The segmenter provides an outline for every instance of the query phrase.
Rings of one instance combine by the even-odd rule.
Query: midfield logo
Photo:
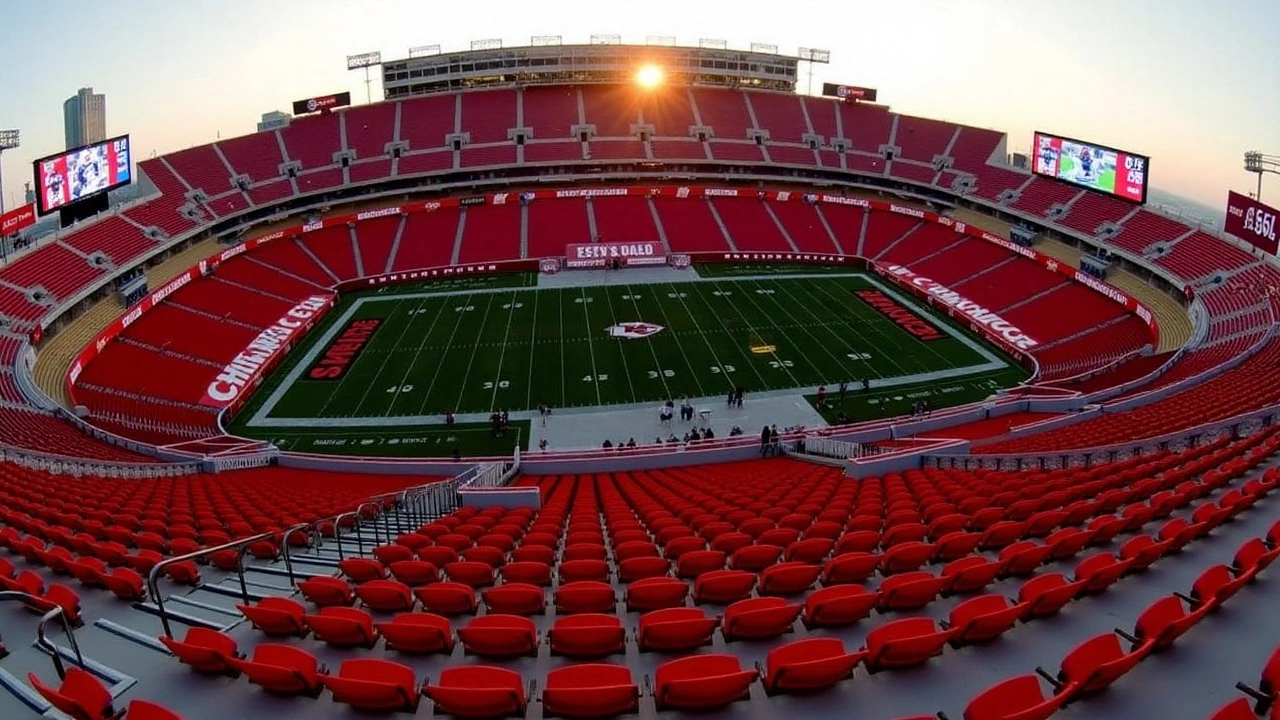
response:
[[[632,322],[628,323],[623,323],[605,328],[610,337],[633,339],[649,337],[663,330],[663,326],[642,322]]]

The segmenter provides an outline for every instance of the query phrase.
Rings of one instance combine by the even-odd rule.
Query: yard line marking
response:
[[[475,355],[480,345],[479,340],[482,335],[487,322],[488,315],[493,303],[493,299],[497,294],[490,294],[483,318],[476,336],[476,340],[473,344],[467,367],[460,385],[460,391],[458,399],[455,404],[455,407],[460,407],[465,396],[467,388],[466,384],[470,374],[471,369],[474,365]],[[466,313],[459,313],[460,316]]]
[[[904,348],[900,338],[896,337],[887,325],[876,321],[863,323],[863,329],[868,330],[883,342],[893,345],[895,349],[900,350]],[[925,346],[923,350],[941,359],[948,368],[956,366],[950,359],[943,356],[925,342],[910,340],[907,346],[913,353],[921,350],[920,346]],[[819,291],[833,302],[840,303],[839,298],[831,293],[825,286],[815,282],[815,289]],[[928,313],[922,313],[911,309],[932,324],[941,328],[945,325]],[[902,374],[909,374],[910,370],[889,356],[890,363]],[[917,360],[917,365],[922,369],[928,369],[927,365]],[[862,339],[863,333],[853,330]]]
[[[435,383],[444,364],[443,362],[437,362],[435,371],[419,406],[417,414],[422,415]],[[457,312],[457,320],[442,354],[445,355],[450,347],[458,329],[461,325],[466,313],[462,312]],[[463,301],[464,305],[469,304],[472,296],[473,295],[467,294]]]
[[[636,394],[633,380],[630,373],[625,351],[620,344],[625,341],[621,338],[618,338],[613,341],[617,344],[617,348],[622,361],[624,374],[627,376],[629,386],[631,393],[631,402],[638,402],[640,399]],[[613,289],[612,287],[607,287],[605,293],[606,299],[611,317],[611,323],[616,324],[620,322],[616,314],[612,305],[611,296],[609,291]]]
[[[527,390],[525,408],[529,408],[532,404],[533,370],[534,366],[534,349],[537,325],[537,303],[540,292],[535,291],[533,294],[534,303],[533,308],[533,314],[530,320],[530,349],[528,361],[528,373]]]
[[[672,331],[676,344],[697,387],[700,395],[705,397],[706,393],[699,379],[699,374],[692,364],[679,337],[680,332]],[[661,298],[655,297],[655,301],[662,315],[667,329],[672,328],[672,323]],[[672,287],[672,284],[668,283],[666,287]],[[651,287],[657,287],[656,284]]]
[[[567,403],[567,382],[568,378],[564,376],[565,368],[565,343],[562,336],[560,344],[561,358],[561,369],[562,400],[560,404],[563,408]],[[564,324],[563,304],[565,293],[561,290],[557,290],[556,293],[558,299],[559,319],[559,326],[563,332]]]
[[[593,343],[591,339],[591,323],[589,314],[587,310],[587,302],[585,292],[585,287],[580,289],[587,328],[587,337],[592,364],[593,382],[595,386],[597,397],[597,403],[602,405],[599,378],[594,355]]]
[[[516,293],[512,292],[509,305],[510,304],[508,321],[500,354],[497,373],[493,381],[493,393],[491,397],[490,410],[492,411],[495,403],[501,377],[504,358],[513,318],[516,306]],[[532,357],[530,356],[529,361],[532,366]]]
[[[823,384],[845,381],[853,379],[848,375],[849,370],[844,361],[830,349],[830,343],[821,341],[808,327],[801,326],[801,332],[809,336],[814,342],[834,363],[845,376],[838,378],[823,378]],[[787,283],[780,281],[772,285],[795,302],[797,306],[807,307],[792,293],[787,288]],[[795,316],[787,306],[770,296],[770,301],[784,314],[794,320]],[[837,343],[842,344],[846,341],[833,332],[826,323],[818,322],[817,326],[827,330]],[[752,283],[759,286],[759,280]],[[810,311],[817,309],[810,307]]]
[[[824,384],[844,382],[852,382],[855,378],[845,361],[831,351],[829,343],[824,343],[809,329],[802,330],[811,337],[836,364],[841,370],[844,376],[836,378],[824,378]],[[788,297],[792,299],[800,306],[806,306],[802,300],[788,289],[788,285],[795,283],[778,283],[777,287]],[[849,342],[837,333],[826,323],[819,323],[819,326],[826,330],[840,347]],[[907,374],[904,368],[896,362],[894,357],[895,353],[881,353],[884,359],[898,369],[900,375]],[[855,330],[853,325],[847,322],[845,318],[840,317],[833,313],[833,321],[841,323],[846,329],[850,330],[862,340],[862,335]],[[781,311],[789,316],[794,317],[790,311],[782,305],[777,304]],[[839,303],[838,298],[829,296],[836,307],[847,307]],[[829,308],[833,307],[819,301],[813,307]]]
[[[664,388],[664,392],[668,399],[672,398],[672,394],[663,371],[662,364],[658,357],[653,343],[647,343],[650,349],[655,362],[656,369]],[[639,307],[635,292],[629,284],[624,286],[627,297],[630,297],[637,314],[637,320],[643,320],[643,314]],[[612,313],[612,306],[610,300],[610,308]]]
[[[416,364],[421,354],[428,347],[420,344],[414,352],[413,358],[408,364],[397,387],[401,387],[405,386],[409,376]],[[442,303],[435,314],[427,331],[421,336],[423,340],[429,338],[444,309],[444,303]],[[389,416],[394,408],[396,399],[400,393],[396,393],[396,397],[393,397],[383,413],[384,417]],[[416,310],[421,310],[422,306],[420,304]]]
[[[732,335],[715,309],[710,303],[706,301],[700,289],[699,290],[696,283],[693,288],[706,307],[710,309],[720,325],[722,330],[727,337],[732,341]],[[772,385],[764,378],[756,364],[748,359],[747,364],[757,376],[761,383],[763,388],[772,388]],[[728,302],[738,313],[739,318],[750,330],[754,332],[754,326],[745,322],[745,318],[732,299],[732,295],[719,296],[729,298]],[[797,387],[801,385],[787,368],[778,360],[775,353],[775,361],[778,361],[780,367],[784,369],[791,376]],[[710,342],[706,340],[704,334],[704,339],[707,343],[709,348],[711,347]],[[735,384],[730,380],[730,386],[735,388]],[[721,365],[722,370],[722,374],[725,374],[727,379],[727,373],[723,373],[723,365]],[[715,283],[716,287],[719,288],[719,283]],[[714,348],[712,350],[713,356],[715,356]],[[717,357],[716,362],[721,364]]]

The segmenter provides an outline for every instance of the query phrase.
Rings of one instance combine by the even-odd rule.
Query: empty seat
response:
[[[551,584],[552,570],[550,564],[532,561],[522,561],[520,562],[509,562],[500,569],[500,574],[504,582],[517,583],[525,583],[540,586],[547,586]]]
[[[618,578],[621,583],[629,583],[646,578],[666,576],[670,570],[670,561],[664,558],[656,556],[634,556],[618,562]]]
[[[77,667],[68,667],[59,687],[45,686],[34,673],[28,673],[28,681],[37,692],[60,711],[76,720],[104,720],[119,717],[112,706],[113,699],[110,691],[91,674]]]
[[[948,593],[959,594],[975,592],[984,588],[994,581],[1003,566],[1001,562],[989,560],[981,556],[974,555],[955,560],[944,566],[941,572],[942,576],[949,579],[943,590]]]
[[[1034,577],[1023,584],[1019,590],[1018,597],[1019,603],[1027,605],[1025,617],[1045,617],[1056,613],[1069,602],[1077,596],[1084,585],[1084,581],[1070,581],[1060,573],[1049,573]]]
[[[933,557],[936,551],[935,546],[929,543],[917,541],[908,541],[889,547],[881,557],[880,565],[882,572],[886,574],[904,573],[918,570]]]
[[[147,596],[142,576],[133,570],[125,567],[118,567],[113,569],[108,573],[101,576],[101,580],[108,590],[112,592],[118,598],[129,601],[141,601]]]
[[[1061,708],[1074,691],[1074,686],[1057,687],[1052,695],[1046,695],[1041,685],[1040,678],[1035,675],[1023,675],[1006,680],[989,687],[970,701],[964,713],[964,720],[1046,720]]]
[[[373,580],[356,586],[354,592],[364,605],[376,611],[391,612],[406,611],[412,609],[415,603],[413,591],[403,583],[391,580]]]
[[[624,646],[625,633],[620,619],[612,615],[589,613],[558,618],[548,633],[552,653],[575,658],[597,658],[621,652]]]
[[[558,668],[548,673],[543,694],[544,712],[549,715],[571,718],[601,718],[631,712],[637,709],[639,690],[629,668],[617,665],[595,663],[574,665]]]
[[[812,587],[822,572],[822,567],[804,562],[790,561],[768,567],[760,573],[758,587],[759,592],[764,595],[789,595],[802,593]]]
[[[299,583],[298,587],[304,597],[309,601],[320,607],[339,606],[351,605],[354,600],[354,596],[348,583],[340,578],[328,576],[316,576],[305,580]]]
[[[131,720],[183,720],[182,716],[160,705],[140,699],[135,699],[130,702],[126,715]]]
[[[789,692],[810,692],[824,689],[850,676],[853,670],[865,655],[862,651],[847,653],[841,640],[830,637],[816,637],[796,641],[776,647],[768,653],[763,680],[766,691],[770,693]]]
[[[909,617],[883,624],[869,632],[866,639],[866,652],[865,663],[872,672],[883,669],[909,667],[922,664],[932,657],[939,655],[952,634],[949,630],[939,628],[931,618]]]
[[[923,607],[934,600],[950,580],[946,577],[935,576],[925,571],[914,571],[888,577],[881,584],[879,588],[880,595],[878,608],[882,610],[903,610]]]
[[[499,568],[505,564],[506,560],[506,554],[502,549],[490,546],[473,546],[461,552],[462,559],[469,562],[480,562],[488,565],[493,568]]]
[[[760,597],[741,600],[733,603],[726,608],[722,630],[726,640],[760,640],[773,638],[791,630],[794,623],[804,608],[798,604],[790,604],[781,598],[773,597]]]
[[[1268,709],[1272,710],[1272,720],[1280,717],[1280,705],[1276,705],[1278,689],[1280,691],[1280,647],[1277,647],[1262,670],[1260,680],[1255,687],[1242,682],[1236,683],[1236,688],[1255,700],[1257,704],[1256,708],[1259,713],[1266,713]],[[1273,526],[1273,531],[1279,526]]]
[[[754,573],[738,570],[721,570],[706,573],[698,577],[694,584],[693,597],[695,603],[727,604],[746,598],[755,586],[758,577]]]
[[[519,673],[505,668],[484,666],[448,667],[442,671],[437,683],[424,685],[423,692],[435,703],[437,714],[447,714],[462,718],[491,718],[509,716],[524,716],[527,699],[527,695]]]
[[[1080,590],[1080,594],[1089,594],[1103,592],[1121,577],[1130,567],[1130,562],[1117,558],[1113,553],[1098,553],[1081,560],[1074,572],[1075,579],[1085,583]]]
[[[710,643],[715,629],[720,621],[720,617],[708,617],[700,608],[690,608],[681,607],[655,610],[640,615],[636,637],[641,650],[671,651],[690,650]]]
[[[399,561],[389,564],[388,569],[393,577],[398,581],[411,587],[417,587],[439,581],[438,570],[436,566],[424,560],[412,559]]]
[[[535,654],[538,641],[538,634],[534,624],[529,618],[513,615],[486,615],[475,618],[466,626],[458,629],[458,637],[468,652],[479,656],[493,658],[508,658]]]
[[[372,553],[377,562],[383,565],[389,565],[395,562],[412,559],[416,553],[426,549],[430,546],[421,546],[415,549],[398,543],[374,547]],[[356,572],[372,572],[373,568],[368,566],[360,567],[353,566]],[[378,578],[371,576],[365,576],[365,580]]]
[[[1119,554],[1120,558],[1130,563],[1129,570],[1133,572],[1144,570],[1165,555],[1170,549],[1172,545],[1172,540],[1158,541],[1150,535],[1143,534],[1134,536],[1120,547]]]
[[[1000,574],[1011,576],[1021,576],[1030,574],[1047,561],[1052,550],[1050,546],[1041,544],[1030,540],[1022,540],[1008,545],[1002,549],[999,555],[999,560],[1003,566]]]
[[[228,662],[237,670],[246,675],[250,682],[259,685],[266,691],[277,694],[292,695],[301,694],[315,696],[322,690],[319,675],[321,669],[316,658],[304,650],[288,645],[269,643],[263,643],[256,646],[251,659],[232,659]]]
[[[782,554],[783,548],[777,545],[749,545],[741,548],[733,552],[728,561],[728,568],[752,572],[758,572],[778,561]]]
[[[1123,648],[1119,637],[1114,633],[1107,633],[1085,641],[1072,650],[1063,660],[1058,675],[1059,682],[1076,686],[1076,693],[1087,694],[1102,690],[1136,666],[1154,647],[1154,640],[1148,640],[1128,651]]]
[[[227,674],[236,673],[230,662],[232,658],[242,657],[238,651],[238,646],[235,640],[224,633],[215,630],[197,627],[190,627],[181,641],[163,635],[159,639],[181,663],[189,666],[198,672],[210,674]]]
[[[274,597],[265,597],[255,605],[235,605],[250,620],[253,626],[269,636],[292,636],[305,637],[308,631],[303,619],[305,608],[298,602],[284,598]]]
[[[393,617],[391,621],[376,624],[377,631],[384,637],[387,648],[403,653],[448,653],[452,651],[454,644],[452,627],[448,619],[431,613],[401,613]]]
[[[852,624],[868,616],[879,602],[879,593],[857,585],[836,585],[814,591],[806,597],[802,619],[807,627],[834,627]]]
[[[474,613],[477,607],[476,599],[474,590],[469,586],[453,582],[440,582],[414,589],[414,595],[421,603],[424,611],[445,616],[450,616]]]
[[[955,646],[985,642],[995,638],[1013,627],[1026,611],[1025,605],[1018,603],[1010,603],[1003,595],[989,594],[972,598],[961,603],[954,607],[949,615],[948,626],[953,634],[949,641]]]
[[[361,710],[376,711],[398,711],[413,712],[417,707],[420,696],[414,671],[410,668],[398,663],[376,659],[356,658],[343,661],[337,675],[323,675],[320,682],[333,693],[334,701],[344,703]]]
[[[689,585],[685,582],[674,578],[664,577],[655,577],[636,581],[629,584],[625,592],[625,600],[628,610],[642,612],[664,608],[677,607],[683,605],[689,593]]]
[[[386,569],[383,564],[377,560],[366,558],[348,558],[340,561],[338,566],[340,571],[353,582],[357,584],[386,578]]]
[[[822,537],[811,537],[794,542],[787,546],[784,555],[786,561],[814,564],[820,564],[829,556],[835,545],[835,540]]]
[[[565,615],[577,613],[610,613],[615,611],[617,600],[612,586],[605,582],[591,581],[577,581],[560,585],[555,592],[554,599],[557,612]]]
[[[559,578],[562,583],[582,581],[609,582],[609,567],[607,562],[603,560],[594,560],[582,559],[576,560],[562,561],[558,567]]]
[[[461,561],[444,564],[443,569],[451,581],[467,585],[473,588],[487,587],[494,583],[494,568],[486,563],[475,561]]]
[[[506,583],[483,591],[482,598],[489,612],[496,614],[527,615],[540,614],[544,612],[546,603],[542,588],[535,585],[523,583]]]
[[[880,557],[874,553],[859,551],[850,551],[831,558],[825,563],[821,576],[822,583],[827,586],[842,584],[859,583],[874,575],[880,565]]]
[[[373,620],[369,613],[363,610],[347,607],[335,606],[322,608],[315,614],[304,615],[303,619],[316,638],[336,647],[354,647],[359,646],[371,648],[376,644],[378,636]]]
[[[721,707],[747,696],[750,685],[759,676],[754,669],[743,670],[736,656],[722,654],[707,654],[671,660],[657,667],[655,674],[654,697],[658,709],[709,710]]]
[[[1150,641],[1152,651],[1162,650],[1172,645],[1178,638],[1206,616],[1214,608],[1205,602],[1190,610],[1185,607],[1182,599],[1176,596],[1167,596],[1158,600],[1143,611],[1136,622],[1133,637],[1140,643],[1145,644]]]

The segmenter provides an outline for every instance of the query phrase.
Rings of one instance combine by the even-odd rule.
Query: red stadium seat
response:
[[[823,570],[820,566],[796,561],[790,561],[771,566],[760,573],[758,588],[761,595],[790,595],[802,593],[811,588],[818,579]]]
[[[160,705],[139,699],[135,699],[130,702],[126,714],[130,720],[183,720],[182,716]]]
[[[1138,618],[1133,635],[1137,642],[1144,645],[1150,641],[1152,652],[1168,648],[1183,634],[1205,617],[1214,608],[1208,604],[1203,604],[1191,610],[1187,610],[1182,599],[1175,596],[1167,596],[1158,600],[1147,608]]]
[[[767,655],[763,680],[764,687],[770,694],[784,692],[811,692],[824,689],[851,676],[853,670],[866,654],[861,651],[850,653],[846,651],[841,640],[831,637],[815,637],[796,641],[773,648]]]
[[[251,659],[230,659],[230,664],[248,677],[249,681],[262,687],[270,693],[292,695],[302,694],[314,697],[319,694],[321,687],[319,673],[323,670],[314,656],[304,650],[287,645],[268,643],[256,645]]]
[[[304,615],[303,620],[311,630],[315,638],[337,647],[362,647],[371,648],[376,644],[378,637],[372,618],[367,611],[349,607],[336,606],[321,608],[317,614]]]
[[[1074,692],[1074,686],[1069,685],[1057,688],[1054,694],[1046,696],[1037,675],[1022,675],[1003,681],[985,690],[970,701],[964,712],[964,720],[1046,720],[1059,710]]]
[[[65,677],[57,688],[44,685],[34,673],[28,673],[28,681],[37,692],[60,711],[76,720],[106,720],[119,717],[112,705],[113,699],[109,690],[91,674],[77,667],[66,668]]]
[[[488,612],[497,614],[526,615],[542,614],[545,610],[546,602],[542,587],[524,583],[506,583],[482,591],[482,597]]]
[[[1055,614],[1068,603],[1078,596],[1085,583],[1083,579],[1073,582],[1060,573],[1049,573],[1032,578],[1022,585],[1018,594],[1019,603],[1026,605],[1026,617],[1044,617]]]
[[[477,589],[493,585],[495,577],[493,567],[486,563],[471,561],[459,561],[446,564],[442,568],[451,581],[463,584]]]
[[[727,565],[731,569],[752,572],[759,572],[778,561],[782,554],[784,548],[774,545],[753,545],[743,547],[732,553]]]
[[[869,616],[879,603],[879,593],[857,585],[838,585],[815,590],[806,597],[802,619],[807,627],[836,627],[852,624]]]
[[[181,641],[161,635],[159,639],[181,663],[189,666],[198,672],[209,674],[239,674],[231,665],[230,659],[241,657],[235,640],[222,632],[204,628],[190,627]]]
[[[534,623],[527,618],[513,615],[486,615],[475,618],[466,626],[458,629],[458,636],[464,646],[469,653],[489,658],[509,658],[535,654],[538,642],[538,634]]]
[[[299,590],[306,599],[319,607],[342,606],[350,606],[354,600],[354,596],[348,583],[340,578],[328,576],[316,576],[303,581],[298,584]]]
[[[392,562],[387,568],[394,579],[410,587],[415,588],[439,581],[438,568],[427,561],[415,559]]]
[[[1127,652],[1121,645],[1120,638],[1113,632],[1092,638],[1078,645],[1063,660],[1057,677],[1062,684],[1076,686],[1076,694],[1087,694],[1099,691],[1107,687],[1134,667],[1154,649],[1155,640],[1150,638]]]
[[[878,606],[879,610],[903,610],[920,608],[933,601],[950,580],[944,576],[936,576],[924,571],[914,571],[888,577],[881,584],[879,590],[880,597]]]
[[[732,702],[746,697],[750,686],[758,677],[756,670],[743,670],[736,656],[719,654],[707,654],[671,660],[659,666],[655,673],[654,696],[658,709],[709,710],[722,707]]]
[[[986,587],[993,582],[1003,566],[999,561],[992,561],[980,556],[975,555],[954,560],[943,567],[941,575],[949,579],[944,588],[944,592],[950,594],[964,594],[978,591]]]
[[[827,586],[841,584],[860,583],[873,575],[879,569],[880,557],[868,552],[852,551],[841,554],[829,559],[824,566],[821,577],[822,583]]]
[[[102,575],[101,579],[107,588],[118,598],[129,601],[141,601],[147,596],[142,575],[128,568],[118,567],[113,569],[110,573]]]
[[[689,594],[689,585],[685,582],[674,578],[658,577],[639,580],[628,584],[625,594],[625,602],[628,610],[643,612],[652,610],[682,606]],[[754,575],[752,581],[754,585]]]
[[[534,561],[522,561],[520,562],[509,562],[500,569],[500,574],[504,582],[515,583],[525,583],[540,586],[550,586],[552,571],[550,564]]]
[[[930,658],[941,654],[944,645],[950,640],[955,631],[939,628],[931,618],[910,617],[886,623],[870,631],[866,639],[866,656],[864,660],[868,669],[874,672],[882,669],[910,667],[924,663]]]
[[[722,570],[706,573],[698,577],[694,584],[693,595],[694,602],[699,604],[708,603],[725,605],[747,597],[756,584],[758,578],[754,573],[738,570]]]
[[[364,605],[376,611],[387,612],[406,611],[412,609],[415,603],[413,591],[405,584],[391,580],[372,580],[356,586],[354,593]]]
[[[265,597],[256,605],[235,605],[250,620],[252,625],[269,636],[289,636],[306,637],[308,630],[303,619],[306,610],[301,604],[289,599],[276,597]]]
[[[719,625],[720,617],[708,617],[701,609],[680,607],[654,610],[640,616],[636,637],[641,650],[675,651],[690,650],[710,643],[715,629]]]
[[[357,584],[386,578],[386,569],[383,563],[373,559],[365,558],[348,558],[339,562],[339,571],[353,582]]]
[[[545,714],[570,718],[603,718],[636,711],[638,705],[639,689],[632,677],[631,669],[622,666],[606,664],[580,664],[558,668],[548,673],[542,699]]]
[[[577,581],[560,585],[555,592],[554,600],[558,615],[567,615],[578,613],[611,613],[615,611],[617,600],[612,586],[607,583],[592,581]]]
[[[506,668],[481,666],[455,666],[444,669],[435,684],[428,683],[422,690],[435,704],[437,714],[448,714],[456,717],[481,719],[510,716],[524,716],[527,698],[520,674]]]
[[[454,646],[452,627],[448,619],[431,613],[401,613],[393,617],[391,621],[375,624],[376,629],[385,639],[387,648],[402,653],[411,654],[450,653]]]
[[[794,623],[803,610],[801,605],[787,603],[784,599],[773,597],[760,597],[741,600],[730,604],[725,611],[722,632],[727,640],[758,640],[771,639],[791,630]]]
[[[552,652],[577,659],[588,658],[598,658],[623,651],[625,634],[621,621],[615,616],[603,614],[580,614],[558,618],[548,633]]]
[[[994,639],[1013,627],[1026,611],[1025,605],[1020,603],[1014,604],[1001,595],[989,594],[972,598],[959,604],[952,609],[947,625],[953,634],[950,640],[954,646],[986,642]]]
[[[656,556],[634,556],[618,562],[618,580],[623,583],[628,583],[647,578],[666,576],[670,570],[670,561],[664,558]]]
[[[607,562],[603,560],[570,560],[561,562],[558,567],[558,573],[561,583],[570,583],[580,581],[609,582],[609,567]]]
[[[376,659],[356,658],[343,661],[337,675],[321,675],[321,683],[332,692],[334,701],[347,704],[359,710],[374,711],[394,711],[415,712],[420,695],[413,669],[397,663]]]
[[[439,582],[415,589],[414,594],[421,603],[424,611],[445,616],[450,616],[475,613],[477,606],[475,592],[471,587],[460,583],[450,582]]]

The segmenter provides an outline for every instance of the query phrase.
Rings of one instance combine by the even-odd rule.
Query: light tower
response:
[[[15,129],[9,130],[0,130],[0,161],[3,156],[3,151],[15,149],[20,146],[20,135],[19,130]],[[4,213],[3,179],[2,181],[2,162],[0,162],[0,213]]]
[[[1261,201],[1262,177],[1264,172],[1280,175],[1280,156],[1266,154],[1256,151],[1249,151],[1244,154],[1244,169],[1248,172],[1255,173],[1258,178],[1255,199]]]

